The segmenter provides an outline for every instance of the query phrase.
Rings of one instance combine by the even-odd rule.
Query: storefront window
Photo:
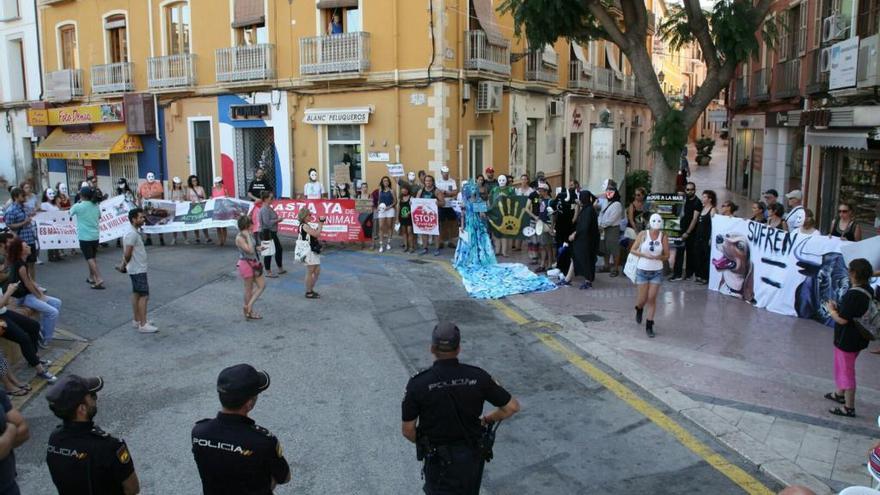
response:
[[[359,125],[331,125],[327,127],[328,141],[328,172],[327,176],[331,179],[330,190],[335,190],[335,184],[333,180],[333,174],[334,166],[338,164],[348,164],[351,182],[355,184],[364,179],[361,163],[361,131]]]
[[[840,177],[840,190],[839,201],[851,204],[855,214],[855,219],[861,226],[864,237],[876,235],[879,227],[877,224],[880,220],[880,151],[851,151],[844,155]]]

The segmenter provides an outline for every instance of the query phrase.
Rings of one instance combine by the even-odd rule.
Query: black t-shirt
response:
[[[284,457],[280,443],[269,431],[255,424],[253,420],[241,415],[218,413],[217,418],[198,421],[192,431],[192,450],[201,478],[205,495],[272,495],[272,480],[279,484],[285,483],[290,471],[289,465]]]
[[[15,457],[13,450],[8,456],[0,461],[0,493],[5,493],[16,484],[15,480],[16,476]],[[6,413],[12,410],[12,404],[6,392],[0,386],[0,433],[5,432],[7,420]]]
[[[20,273],[20,269],[27,266],[25,262],[17,261],[10,267],[9,280],[10,283],[17,282],[20,284],[12,295],[13,298],[22,298],[31,293],[30,292],[26,285],[21,280]]]
[[[462,364],[456,359],[436,360],[432,367],[416,375],[409,380],[402,404],[402,421],[412,421],[418,419],[419,435],[426,435],[434,445],[443,445],[466,442],[476,442],[481,436],[480,418],[485,400],[497,407],[503,406],[510,402],[512,396],[503,388],[485,371],[478,367]]]
[[[686,198],[684,204],[684,210],[683,219],[681,223],[681,232],[683,233],[687,231],[693,218],[694,212],[700,212],[702,209],[702,203],[700,199],[695,196],[690,199]]]
[[[540,212],[541,196],[537,191],[533,191],[533,192],[529,194],[528,199],[529,204],[531,208],[532,215],[538,216]]]
[[[248,192],[257,198],[261,198],[261,193],[264,191],[270,190],[268,182],[264,179],[255,179],[251,183],[249,187]]]
[[[854,320],[864,315],[868,309],[870,301],[870,297],[866,294],[851,287],[838,302],[838,312],[840,317],[849,321],[844,325],[835,322],[834,339],[834,345],[839,349],[846,352],[858,352],[868,347],[869,341],[863,337],[860,331],[856,328]],[[870,287],[862,287],[870,294],[872,291]]]
[[[46,460],[53,481],[60,495],[86,495],[95,494],[120,495],[124,493],[122,484],[135,470],[128,448],[124,441],[113,437],[90,422],[66,422],[54,430],[49,439]]]

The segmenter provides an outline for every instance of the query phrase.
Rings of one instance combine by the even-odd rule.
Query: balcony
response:
[[[800,58],[794,58],[778,64],[776,67],[777,85],[775,93],[775,97],[780,99],[784,98],[788,98],[799,95],[800,91]]]
[[[808,78],[806,89],[806,94],[811,95],[827,92],[828,90],[829,72],[821,70],[820,63],[822,48],[809,51],[805,60],[807,64]]]
[[[106,94],[126,92],[133,90],[133,63],[126,62],[108,64],[93,66],[91,70],[91,80],[92,92],[96,94]]]
[[[152,57],[148,59],[148,88],[155,90],[161,90],[179,88],[190,88],[196,85],[195,67],[196,63],[196,55],[192,54],[180,54],[160,57]]]
[[[370,33],[364,32],[353,32],[304,38],[300,38],[300,71],[301,75],[350,74],[360,75],[370,70]]]
[[[466,39],[465,56],[465,69],[491,72],[505,76],[510,76],[510,44],[507,40],[505,45],[501,46],[490,43],[485,31],[480,30],[468,31],[465,34]]]
[[[556,66],[548,64],[544,59],[544,55],[542,50],[529,52],[527,57],[525,79],[531,81],[555,85],[558,81],[558,72]]]
[[[749,91],[747,78],[741,77],[736,78],[735,101],[735,106],[743,106],[748,105],[749,101]]]
[[[579,89],[590,90],[590,80],[594,70],[592,64],[585,64],[579,60],[571,60],[569,67],[569,76],[568,87],[571,89]]]
[[[83,88],[83,71],[80,69],[66,69],[47,73],[45,78],[46,82],[46,100],[54,102],[68,102],[75,98],[83,97],[84,93]]]
[[[765,68],[753,74],[751,93],[758,102],[768,101],[770,98],[770,80],[771,68]]]
[[[618,73],[610,69],[597,67],[590,65],[586,66],[578,60],[574,60],[570,64],[568,87],[572,89],[580,89],[589,90],[601,96],[642,97],[636,86],[635,76]]]
[[[275,63],[275,44],[258,44],[216,49],[216,78],[219,83],[255,82],[272,80],[276,78]]]

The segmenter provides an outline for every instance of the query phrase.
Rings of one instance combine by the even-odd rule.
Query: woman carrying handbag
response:
[[[239,259],[237,265],[238,270],[244,282],[244,301],[243,312],[246,320],[259,320],[263,317],[254,311],[253,306],[265,289],[265,278],[263,274],[263,265],[259,258],[259,254],[262,249],[256,242],[252,233],[253,223],[249,216],[245,215],[238,218],[237,224],[239,232],[234,240],[239,253]]]
[[[313,290],[320,274],[320,256],[321,246],[319,240],[326,218],[321,217],[317,227],[313,227],[308,223],[313,217],[312,213],[309,209],[304,207],[298,213],[299,230],[299,235],[296,246],[295,257],[306,266],[305,282],[305,297],[309,299],[317,299],[321,296]]]

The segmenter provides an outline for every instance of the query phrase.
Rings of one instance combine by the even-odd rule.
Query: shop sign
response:
[[[28,125],[33,126],[56,126],[124,122],[123,106],[121,102],[96,105],[90,105],[44,109],[28,109],[27,117]]]
[[[766,119],[765,123],[766,127],[785,127],[788,123],[788,111],[782,112],[775,111],[773,112],[768,112],[766,115]]]
[[[368,124],[371,109],[366,108],[336,109],[309,109],[305,111],[304,123],[315,125],[363,125]]]
[[[572,105],[571,124],[570,128],[571,132],[582,132],[584,123],[583,115],[581,110],[577,105]]]
[[[387,152],[368,152],[368,161],[373,162],[390,162],[390,154]]]
[[[830,58],[831,64],[829,79],[829,89],[831,90],[849,87],[854,87],[856,83],[858,56],[859,38],[856,36],[832,45]]]
[[[230,105],[229,110],[231,120],[261,120],[268,119],[270,112],[268,104],[249,104],[247,105]]]
[[[806,110],[802,111],[800,121],[799,123],[801,127],[807,127],[811,126],[816,127],[828,127],[831,120],[831,112],[827,109],[814,109],[812,110]]]

